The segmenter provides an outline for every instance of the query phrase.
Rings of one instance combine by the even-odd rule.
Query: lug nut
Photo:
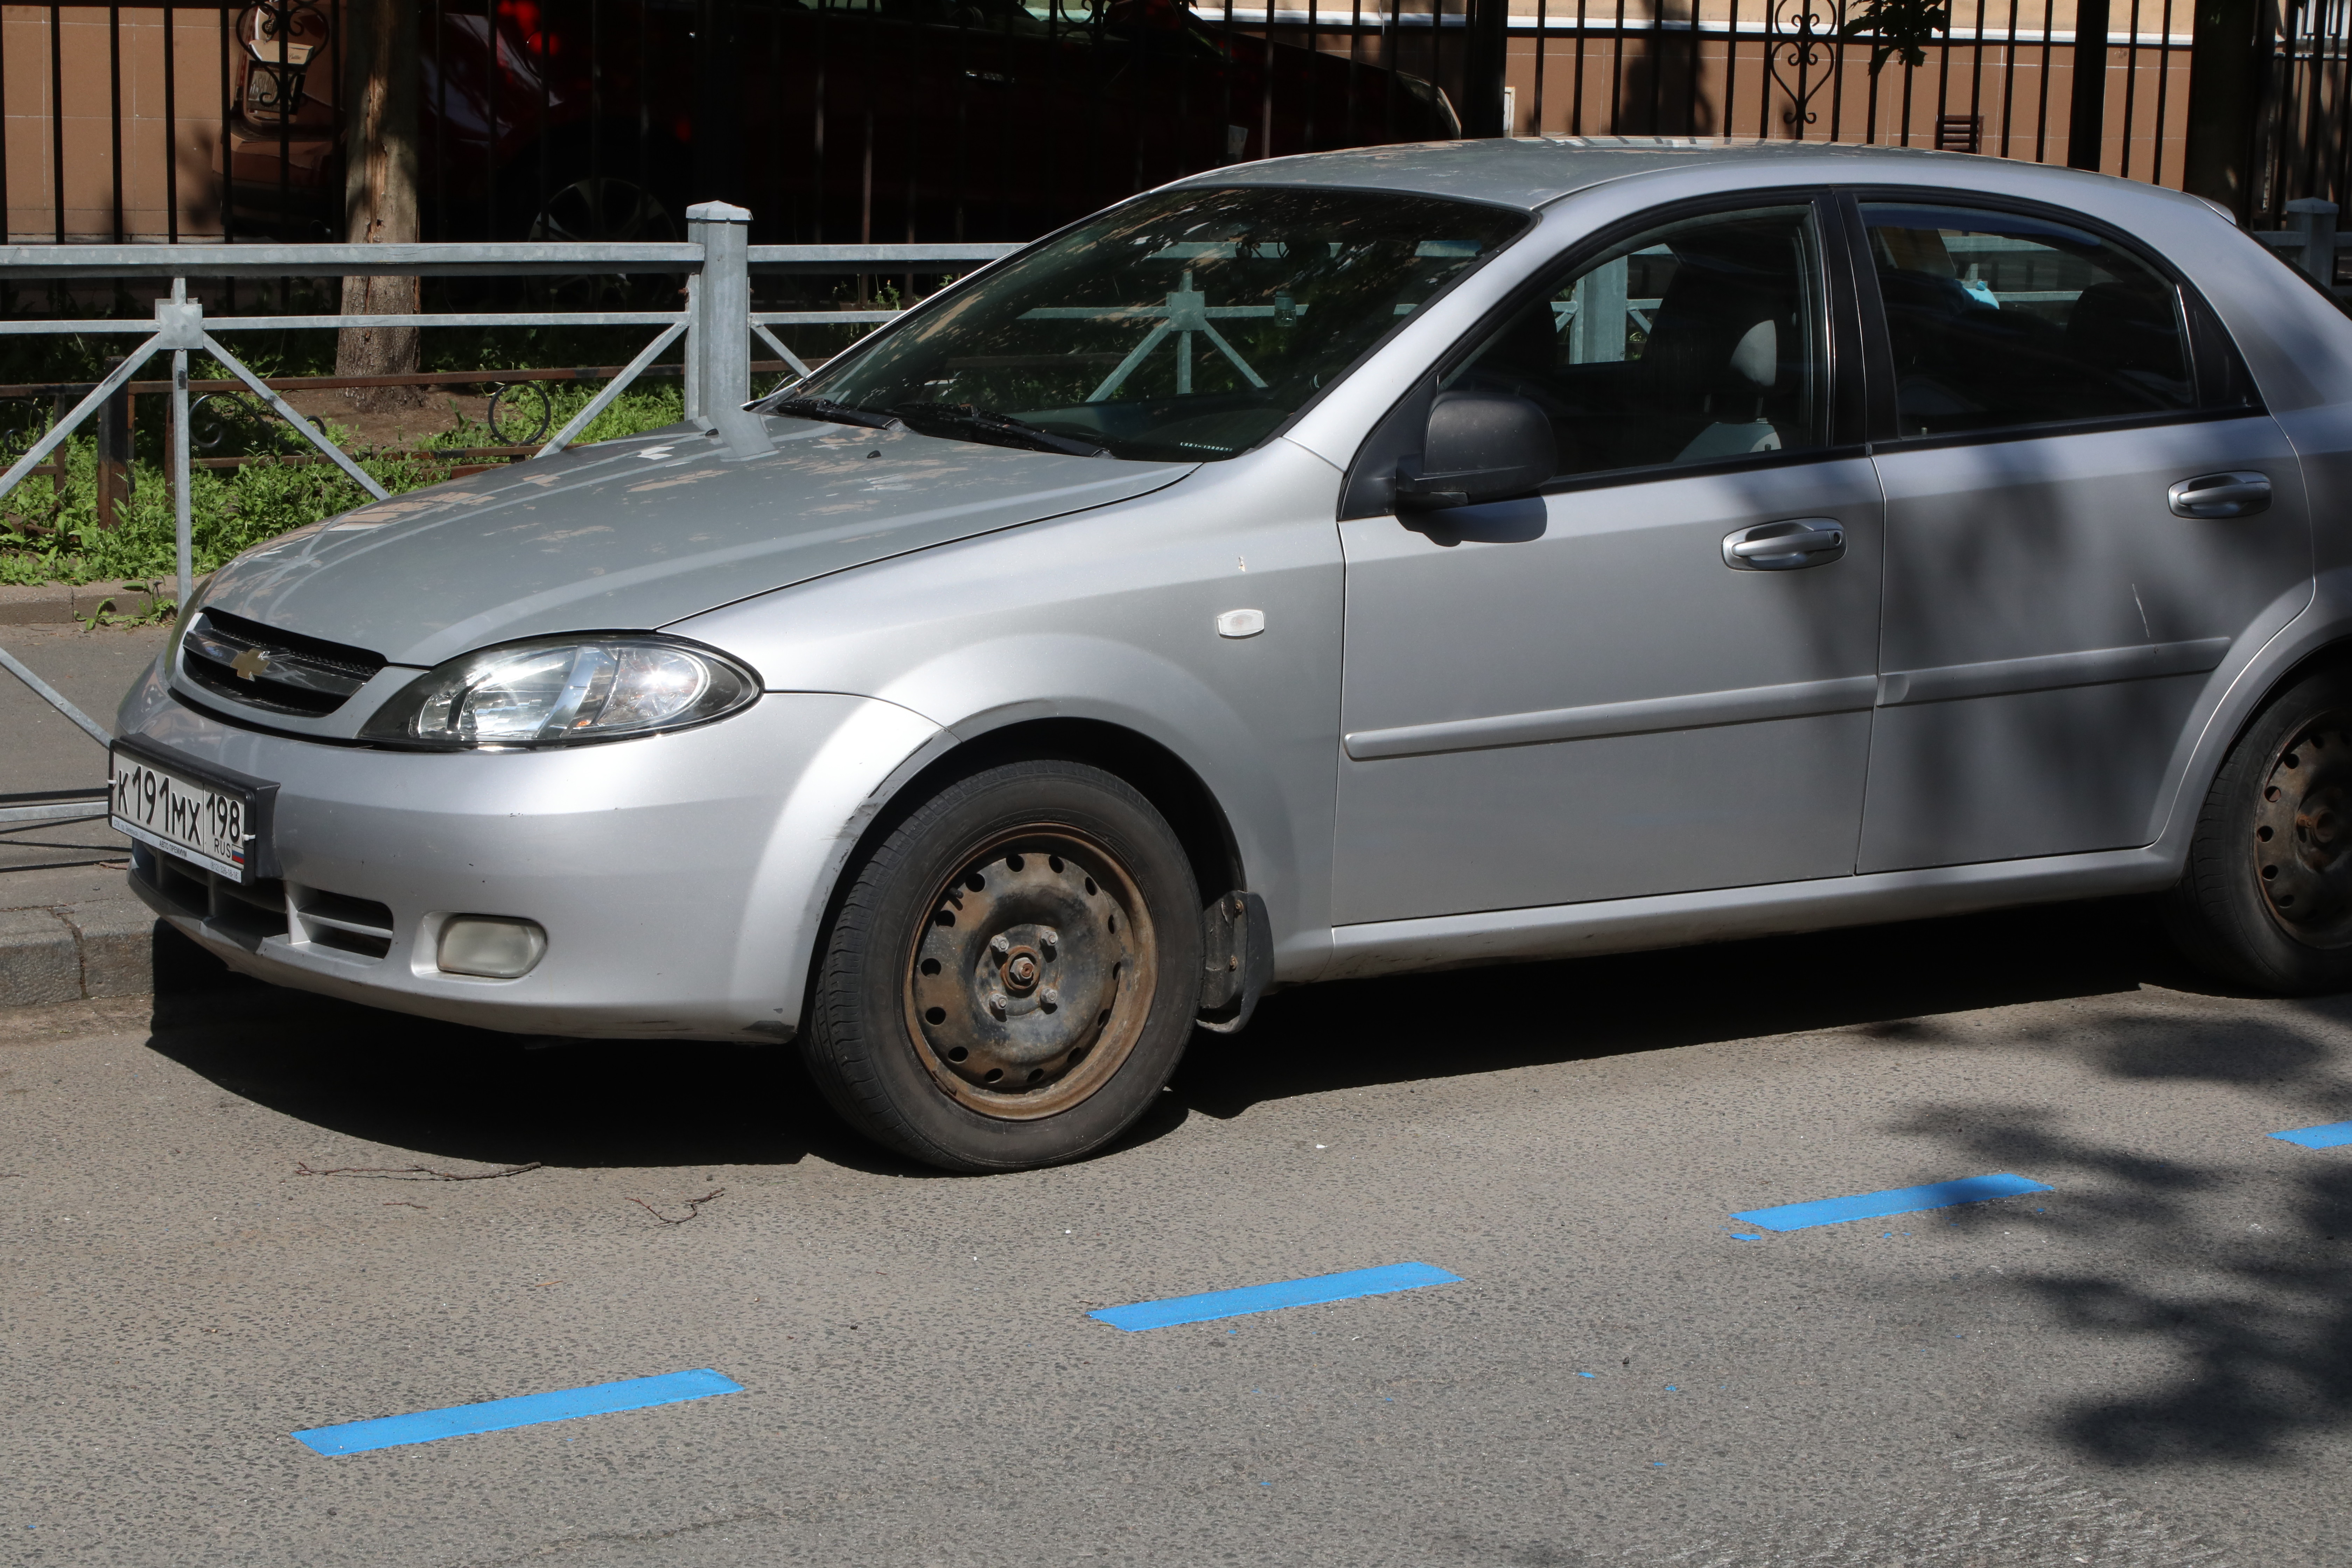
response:
[[[990,945],[991,951],[1002,961],[1010,952],[1011,944],[1008,937],[1002,932],[992,939]]]
[[[1042,1005],[1048,1009],[1055,1008],[1061,1000],[1056,987],[1047,986],[1041,992],[1040,998]]]
[[[1055,933],[1045,933],[1040,936],[1040,947],[1043,956],[1050,962],[1057,957],[1058,938]]]
[[[988,1007],[992,1014],[1001,1021],[1006,1016],[1007,1007],[1007,999],[1003,994],[992,994],[988,999]]]

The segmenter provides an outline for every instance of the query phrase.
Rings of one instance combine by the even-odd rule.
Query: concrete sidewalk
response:
[[[11,907],[0,908],[0,1006],[22,1006],[82,999],[152,994],[159,942],[165,936],[152,912],[125,889],[121,861],[92,866],[0,873],[0,899]]]
[[[100,820],[0,824],[0,1007],[96,998],[152,994],[157,963],[183,962],[197,950],[165,931],[124,884],[129,842]],[[109,725],[121,697],[161,647],[168,626],[85,629],[75,624],[10,625],[0,619],[0,643],[102,725]],[[107,777],[106,754],[91,739],[12,676],[0,673],[0,795],[100,788]]]
[[[130,619],[149,615],[159,601],[167,603],[176,595],[176,585],[166,579],[145,581],[112,581],[73,586],[60,584],[0,585],[0,626],[75,624],[87,621],[104,612]]]

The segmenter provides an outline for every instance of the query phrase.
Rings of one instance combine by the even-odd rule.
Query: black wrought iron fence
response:
[[[2278,10],[2276,46],[2266,63],[2261,111],[2256,123],[2256,202],[2260,211],[2283,217],[2288,202],[2314,197],[2343,205],[2352,183],[2352,5],[2346,0],[2284,0]]]
[[[2187,165],[2194,9],[2189,0],[1957,0],[1921,63],[1870,70],[1870,41],[1844,36],[1850,0],[1313,0],[1276,6],[1165,0],[415,0],[425,238],[663,241],[678,237],[688,201],[729,198],[759,212],[762,244],[1024,239],[1133,191],[1188,173],[1282,153],[1457,134],[1494,84],[1475,63],[1498,6],[1508,130],[1517,134],[1753,135],[1932,146],[2095,166],[2133,178],[2179,184]],[[147,0],[147,4],[12,5],[0,33],[0,208],[16,240],[340,239],[344,172],[342,0]],[[2352,0],[2278,0],[2250,66],[2253,221],[2274,226],[2289,199],[2339,196],[2352,174]]]
[[[1685,0],[1519,0],[1508,19],[1507,108],[1514,134],[1751,136],[1927,146],[2053,163],[2070,162],[2076,78],[2088,75],[2103,96],[2093,121],[2095,165],[2111,174],[2178,185],[2181,174],[2191,41],[2189,0],[2131,0],[2101,41],[2077,38],[2073,0],[1954,0],[1949,28],[1928,46],[1916,68],[1893,58],[1874,74],[1869,39],[1843,36],[1852,7],[1841,0],[1701,0],[1696,10]],[[1241,13],[1242,23],[1269,27],[1276,37],[1328,48],[1353,34],[1352,11],[1315,0],[1295,9]],[[1462,14],[1421,12],[1385,25],[1421,58],[1460,55],[1442,43],[1467,27]]]

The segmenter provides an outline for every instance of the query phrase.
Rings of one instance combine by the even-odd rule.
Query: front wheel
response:
[[[1200,984],[1202,926],[1197,889],[1181,845],[1158,811],[1118,777],[1080,763],[1045,761],[1000,765],[955,783],[908,816],[859,863],[840,902],[814,978],[804,1057],[827,1100],[859,1131],[913,1158],[955,1172],[1013,1171],[1076,1158],[1101,1147],[1135,1121],[1173,1072],[1190,1034]]]
[[[2210,790],[2192,838],[2188,868],[2168,900],[2167,924],[2190,959],[2220,975],[2263,991],[2299,995],[2352,988],[2352,672],[2326,668],[2300,679],[2264,709],[2233,747]]]

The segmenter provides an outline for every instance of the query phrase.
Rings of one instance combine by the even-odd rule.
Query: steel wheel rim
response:
[[[667,209],[650,191],[634,182],[612,176],[583,176],[549,195],[531,218],[525,236],[529,240],[603,243],[673,241],[677,234]],[[584,305],[625,305],[644,291],[635,274],[581,274],[548,279],[543,290],[550,299]],[[655,291],[663,291],[665,286],[656,281]]]
[[[675,227],[665,206],[649,191],[631,181],[610,177],[581,177],[550,195],[535,215],[527,237],[533,240],[605,242],[665,241],[675,239]]]
[[[961,857],[925,906],[924,921],[906,958],[902,1008],[911,1042],[935,1083],[963,1106],[995,1120],[1031,1121],[1065,1112],[1088,1100],[1114,1077],[1140,1039],[1157,982],[1152,923],[1139,889],[1118,858],[1093,837],[1066,826],[1040,824],[996,835]]]
[[[2291,939],[2316,949],[2352,946],[2352,711],[2326,712],[2292,733],[2273,755],[2258,797],[2252,831],[2256,883],[2273,920]]]

